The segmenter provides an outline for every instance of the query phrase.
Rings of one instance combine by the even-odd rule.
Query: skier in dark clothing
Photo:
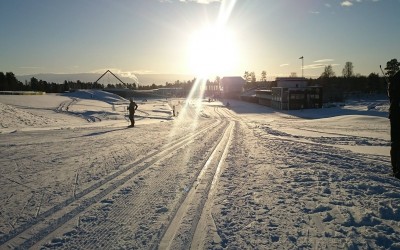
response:
[[[393,173],[395,177],[400,179],[400,70],[394,76],[390,78],[388,85],[388,94],[390,101],[389,115],[390,123],[391,147],[390,156],[391,154],[391,162],[393,170]]]
[[[130,103],[128,107],[129,113],[129,118],[131,122],[131,125],[128,127],[134,127],[135,123],[134,116],[134,114],[138,107],[138,105],[134,102],[132,98],[130,99]]]

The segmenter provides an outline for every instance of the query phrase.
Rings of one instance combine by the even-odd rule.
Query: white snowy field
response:
[[[126,112],[127,100],[106,92],[84,90],[60,95],[50,94],[39,96],[12,96],[0,95],[0,209],[0,249],[207,249],[400,249],[400,181],[391,176],[390,158],[389,122],[387,118],[388,100],[383,96],[348,102],[341,106],[310,110],[280,111],[254,104],[231,100],[229,109],[220,102],[208,102],[201,100],[137,100],[136,128],[127,128]],[[173,118],[171,109],[174,105],[179,115]]]

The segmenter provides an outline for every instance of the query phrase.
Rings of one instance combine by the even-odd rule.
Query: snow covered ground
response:
[[[278,111],[263,106],[231,100],[229,110],[220,102],[209,102],[201,100],[137,100],[136,128],[127,128],[126,110],[127,100],[106,92],[84,90],[71,93],[37,96],[0,96],[0,200],[1,204],[0,229],[0,249],[26,248],[41,249],[292,249],[300,248],[325,249],[400,249],[400,181],[390,176],[388,98],[376,96],[361,100],[350,101],[336,107],[312,110]],[[173,105],[179,115],[172,117]]]

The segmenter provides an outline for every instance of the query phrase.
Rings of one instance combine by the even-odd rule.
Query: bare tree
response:
[[[353,67],[354,69],[353,63],[351,62],[346,62],[346,63],[342,71],[343,76],[347,78],[354,76]]]
[[[251,81],[252,83],[256,82],[256,77],[254,72],[251,72],[250,75]]]
[[[260,81],[265,82],[267,81],[267,72],[264,70],[263,72],[262,70],[261,77]]]
[[[247,82],[251,82],[251,73],[247,71],[245,71],[244,76],[245,81]]]
[[[325,66],[325,68],[322,74],[321,75],[322,78],[328,78],[333,77],[335,76],[335,72],[333,70],[332,65],[329,65]]]

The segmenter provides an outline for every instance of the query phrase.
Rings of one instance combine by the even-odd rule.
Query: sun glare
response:
[[[233,33],[223,28],[218,28],[208,27],[201,30],[194,32],[189,39],[188,52],[190,69],[196,76],[203,77],[219,76],[227,73],[235,68],[238,57],[237,54],[237,48],[234,35]]]

